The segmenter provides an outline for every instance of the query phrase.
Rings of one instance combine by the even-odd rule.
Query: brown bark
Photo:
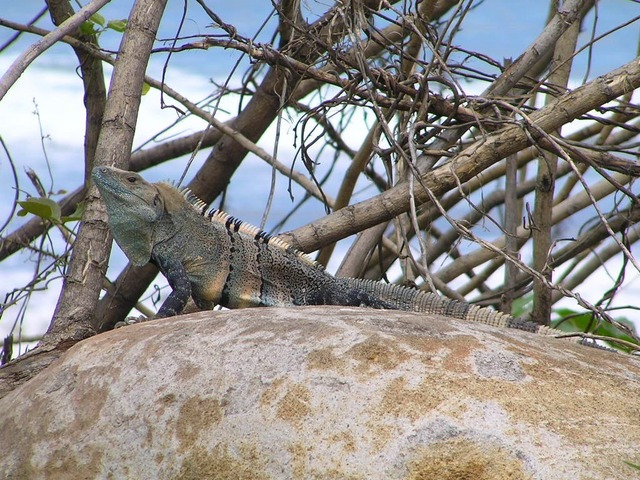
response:
[[[558,157],[545,151],[540,157],[538,164],[536,192],[533,219],[535,225],[532,230],[533,244],[533,268],[550,282],[552,278],[552,271],[550,267],[551,251],[553,243],[552,234],[552,214]],[[572,57],[574,53],[581,22],[577,21],[558,40],[550,67],[549,83],[556,89],[565,90],[568,84],[572,63]],[[550,325],[551,311],[553,305],[552,290],[539,279],[533,278],[534,300],[531,319],[536,322],[543,325]],[[550,94],[547,98],[547,103],[553,102]]]
[[[84,155],[85,161],[85,184],[89,177],[89,173],[92,168],[106,102],[106,88],[104,80],[104,74],[101,61],[92,55],[85,49],[76,46],[72,47],[78,59],[84,87],[84,100],[86,115]],[[48,0],[47,2],[54,24],[59,25],[74,14],[73,8],[68,0]],[[79,32],[72,36],[84,43],[98,47],[96,35],[86,35]]]
[[[87,198],[81,227],[76,238],[68,270],[57,306],[48,330],[38,347],[21,361],[17,359],[0,370],[0,379],[13,387],[25,381],[76,342],[96,333],[91,321],[94,316],[111,246],[111,239],[106,222],[106,213],[96,194],[95,187],[91,187]],[[96,150],[95,165],[108,164],[126,168],[129,160],[142,88],[144,74],[155,36],[166,2],[161,0],[137,0],[132,10],[114,70],[101,131]]]
[[[112,165],[123,168],[128,166],[132,146],[145,71],[155,36],[166,1],[138,0],[133,7],[121,44],[112,79],[95,157],[95,165]],[[106,222],[106,214],[93,186],[87,194],[83,219],[74,247],[61,295],[48,331],[43,340],[43,344],[56,344],[71,337],[79,340],[93,334],[94,330],[91,325],[109,256],[111,239]]]

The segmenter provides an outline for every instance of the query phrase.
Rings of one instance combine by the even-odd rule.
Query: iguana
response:
[[[563,335],[563,332],[499,312],[398,285],[362,279],[334,277],[319,264],[284,241],[218,210],[211,210],[187,189],[181,191],[167,182],[149,183],[136,173],[106,166],[93,168],[92,176],[106,206],[111,231],[116,241],[133,264],[140,266],[152,261],[167,279],[172,290],[157,313],[156,318],[173,316],[181,313],[190,295],[199,309],[211,309],[217,305],[233,308],[273,306],[336,305],[422,312],[437,314],[499,327],[514,328],[545,335]]]

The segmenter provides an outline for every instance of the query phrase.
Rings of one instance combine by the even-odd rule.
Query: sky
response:
[[[30,168],[37,172],[46,188],[54,192],[73,190],[82,182],[82,147],[84,126],[81,81],[74,72],[76,59],[68,46],[57,45],[36,59],[0,103],[0,135],[16,165],[23,191],[35,194],[23,170]],[[469,50],[481,51],[497,59],[515,58],[534,40],[543,27],[547,13],[538,0],[488,0],[475,3],[454,43]],[[196,100],[205,98],[215,89],[210,80],[223,81],[238,55],[233,52],[216,49],[172,56],[166,83]],[[627,62],[636,55],[640,28],[637,23],[609,36],[579,58],[573,81],[579,83],[587,73],[587,53],[594,59],[588,75],[592,78]],[[238,196],[231,196],[225,206],[235,215],[252,223],[259,223],[268,193],[271,170],[254,157],[245,162],[234,179],[238,184],[250,186],[257,201],[247,202]],[[241,3],[212,0],[206,3],[226,22],[234,25],[242,36],[253,37],[271,12],[272,6],[269,0],[246,0]],[[600,0],[597,15],[591,15],[585,22],[580,43],[586,42],[594,29],[596,36],[640,14],[640,4],[630,0]],[[157,132],[175,121],[176,115],[171,109],[159,110],[159,95],[152,91],[143,98],[136,136],[136,145],[140,145]],[[52,281],[47,290],[37,293],[29,305],[29,321],[24,330],[25,335],[36,335],[46,329],[58,295],[60,281]],[[0,302],[12,287],[26,284],[32,275],[34,255],[20,254],[0,263]],[[23,0],[19,2],[3,2],[0,18],[24,23],[34,16],[44,2],[33,0]],[[10,177],[11,173],[6,155],[2,153],[0,163],[0,223],[12,214],[9,208],[15,193]],[[190,0],[182,34],[215,33],[210,21],[194,1]],[[169,0],[158,37],[169,39],[176,33],[184,5],[183,1]],[[0,55],[0,72],[4,72],[20,53],[38,38],[26,34]],[[133,2],[129,0],[114,0],[99,13],[107,20],[126,18]],[[145,174],[151,181],[176,177],[184,165],[184,158]],[[290,207],[286,186],[281,182],[282,197],[276,198],[272,220],[278,220]],[[202,124],[192,119],[183,122],[165,135],[179,135],[199,130]],[[11,329],[18,311],[14,307],[0,319],[0,337]],[[121,34],[107,30],[101,37],[101,45],[115,50]],[[110,272],[117,273],[126,260],[118,248],[113,249]],[[165,57],[156,56],[150,65],[149,73],[159,79]],[[328,2],[305,2],[311,20]],[[322,215],[322,209],[310,207],[297,221],[304,222]],[[269,43],[274,19],[255,40]],[[274,133],[272,128],[260,143],[271,152]],[[236,106],[223,104],[217,118],[224,120]],[[0,45],[13,35],[13,31],[0,26]],[[294,155],[293,139],[280,150],[281,156]],[[2,234],[12,230],[24,220],[13,216],[10,226]],[[51,28],[50,21],[46,18],[37,24],[43,28]],[[284,133],[292,136],[293,125],[287,125]],[[55,242],[62,241],[54,231]],[[470,85],[470,90],[482,88]]]

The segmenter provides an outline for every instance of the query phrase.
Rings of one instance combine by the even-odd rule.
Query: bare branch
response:
[[[93,0],[88,4],[54,30],[23,52],[13,63],[0,79],[0,101],[4,97],[7,92],[18,79],[29,65],[41,54],[63,37],[77,29],[83,23],[87,20],[110,0]]]
[[[408,184],[401,184],[380,195],[341,210],[286,235],[288,241],[304,251],[311,251],[356,232],[390,219],[409,210]],[[515,125],[503,129],[471,145],[446,164],[422,176],[420,183],[416,188],[416,200],[420,202],[428,201],[428,190],[434,195],[439,196],[471,178],[500,160],[524,148],[531,143],[531,139],[521,126]],[[554,130],[587,112],[619,96],[640,86],[640,62],[634,60],[629,63],[580,87],[561,96],[554,102],[531,114],[530,119],[541,130],[547,132]]]

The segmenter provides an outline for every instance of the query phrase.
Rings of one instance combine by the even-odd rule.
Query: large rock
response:
[[[346,308],[315,307],[290,309],[253,309],[225,312],[206,312],[122,328],[81,342],[39,375],[0,401],[0,477],[14,479],[397,479],[633,479],[635,471],[624,462],[640,463],[640,364],[637,359],[540,336],[419,314]]]

